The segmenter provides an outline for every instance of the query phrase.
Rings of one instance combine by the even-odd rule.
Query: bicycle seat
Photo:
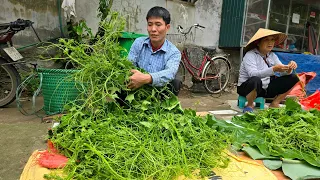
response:
[[[214,47],[202,47],[203,50],[207,52],[215,52],[216,48]]]

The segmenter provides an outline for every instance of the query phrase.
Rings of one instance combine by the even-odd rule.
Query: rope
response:
[[[307,94],[305,90],[305,85],[301,80],[297,73],[296,74],[296,70],[294,68],[293,72],[299,80],[301,86],[301,90],[303,93],[305,98],[307,95]]]
[[[39,75],[35,72],[25,79],[18,87],[16,91],[16,101],[18,110],[24,115],[26,116],[35,115],[38,117],[42,118],[42,116],[40,116],[39,117],[38,112],[42,110],[44,108],[42,108],[37,111],[36,110],[36,97],[40,94],[42,85],[42,75],[41,73],[39,74],[40,78],[40,82],[38,87],[36,91],[34,93],[32,99],[32,109],[31,113],[27,112],[23,107],[21,103],[21,96],[24,89],[26,89],[27,86],[29,82],[33,79],[37,78],[37,75]]]

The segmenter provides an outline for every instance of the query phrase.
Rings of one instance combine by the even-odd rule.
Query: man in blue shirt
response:
[[[130,77],[130,82],[127,87],[131,89],[136,89],[146,84],[150,84],[157,87],[161,87],[169,83],[172,91],[175,95],[178,95],[181,85],[181,81],[174,79],[178,69],[181,58],[181,54],[179,50],[170,42],[166,39],[166,35],[170,27],[170,14],[165,8],[156,6],[150,9],[147,14],[146,19],[148,24],[147,29],[149,37],[141,37],[136,39],[133,44],[128,55],[128,59],[132,61],[135,66],[143,69],[149,73],[146,74],[134,69],[130,71],[134,74]]]

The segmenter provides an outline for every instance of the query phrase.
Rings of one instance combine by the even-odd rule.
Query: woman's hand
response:
[[[297,63],[294,61],[290,61],[288,65],[287,65],[289,68],[287,71],[288,74],[291,74],[293,70],[297,68]]]
[[[140,87],[145,84],[150,84],[152,82],[152,78],[150,74],[144,74],[141,72],[137,70],[133,69],[130,71],[133,73],[131,77],[130,75],[130,81],[128,85],[128,88],[131,89],[136,89]]]
[[[288,65],[278,64],[272,67],[274,72],[285,72],[289,70],[289,66]]]

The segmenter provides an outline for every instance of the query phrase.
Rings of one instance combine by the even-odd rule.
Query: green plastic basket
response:
[[[121,51],[120,54],[122,57],[126,57],[128,55],[128,51],[129,52],[132,45],[135,39],[139,37],[144,37],[148,35],[143,34],[139,34],[132,32],[122,32],[121,37],[119,39],[120,46],[124,48],[125,50],[126,51]]]
[[[78,70],[63,69],[51,69],[39,68],[38,67],[37,72],[42,75],[39,76],[42,77],[42,92],[44,100],[44,110],[47,115],[57,114],[63,112],[64,105],[71,101],[72,101],[76,100],[80,93],[80,92],[76,87],[77,83],[73,80],[71,75],[76,72],[78,72]]]

